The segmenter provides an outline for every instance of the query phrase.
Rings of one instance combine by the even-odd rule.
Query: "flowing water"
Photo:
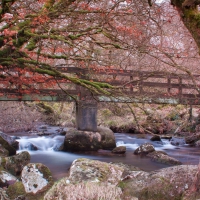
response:
[[[163,138],[162,142],[154,142],[150,141],[150,135],[137,135],[129,134],[115,133],[116,141],[116,146],[126,146],[127,150],[126,154],[123,155],[113,154],[109,151],[89,152],[79,153],[61,152],[56,150],[62,143],[64,139],[64,136],[57,135],[51,136],[36,136],[31,134],[27,135],[21,135],[18,140],[20,145],[18,152],[26,150],[31,154],[31,163],[42,163],[49,167],[52,173],[54,178],[57,179],[64,177],[66,175],[69,168],[74,160],[78,158],[86,158],[98,160],[108,162],[120,162],[138,167],[146,171],[151,171],[166,167],[168,166],[163,164],[153,162],[149,158],[137,156],[133,154],[134,150],[142,144],[146,142],[149,142],[153,144],[156,150],[160,150],[164,151],[169,155],[180,160],[184,164],[198,164],[200,156],[200,149],[198,148],[190,147],[186,145],[178,146],[174,146],[170,144],[169,140]]]

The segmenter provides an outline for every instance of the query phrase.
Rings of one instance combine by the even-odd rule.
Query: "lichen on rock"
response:
[[[35,163],[37,164],[30,163],[23,168],[21,178],[26,192],[35,194],[39,192],[47,189],[52,184],[53,180],[50,172],[48,168],[42,164],[40,163]]]
[[[149,143],[144,143],[146,144],[143,144],[137,148],[134,152],[134,154],[139,155],[145,155],[151,152],[155,151],[155,149],[153,145]]]
[[[73,162],[70,169],[69,174],[69,179],[71,183],[75,183],[83,181],[102,182],[103,182],[109,185],[117,185],[118,182],[121,178],[124,170],[123,168],[116,165],[111,164],[94,160],[87,159],[83,158],[82,158],[74,161]]]

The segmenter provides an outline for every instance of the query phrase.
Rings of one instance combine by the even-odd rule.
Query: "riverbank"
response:
[[[193,107],[181,105],[147,104],[127,104],[105,103],[99,103],[98,108],[97,121],[99,126],[107,127],[115,132],[126,133],[136,133],[159,134],[174,134],[182,132],[195,132],[199,131],[198,125],[200,124],[199,113],[200,106],[193,106]],[[52,125],[67,127],[75,127],[75,103],[52,103],[48,102],[38,103],[34,103],[12,102],[12,108],[8,102],[1,102],[0,110],[3,117],[0,120],[0,130],[4,132],[13,132],[27,130],[32,130],[34,126],[40,124],[40,122],[45,122]]]

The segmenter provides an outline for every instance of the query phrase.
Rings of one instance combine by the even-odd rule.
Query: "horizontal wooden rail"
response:
[[[110,69],[86,69],[74,67],[57,67],[56,69],[64,73],[74,74],[79,77],[93,81],[97,81],[106,82],[116,87],[115,94],[110,97],[94,96],[97,100],[104,101],[110,99],[109,101],[127,102],[142,101],[157,102],[158,100],[161,102],[165,102],[164,99],[168,102],[175,102],[185,104],[200,104],[200,87],[199,89],[200,81],[200,75],[196,75],[178,74],[163,72],[136,71],[132,70]],[[30,90],[30,94],[27,93],[27,87],[24,91],[23,88],[17,89],[17,85],[10,88],[6,88],[6,82],[3,78],[0,81],[0,100],[10,100],[14,99],[27,101],[30,100],[34,100],[38,98],[38,100],[59,101],[63,100],[68,101],[73,100],[73,97],[86,97],[91,95],[90,92],[80,87],[76,87],[69,81],[64,82],[65,86],[72,85],[75,89],[66,89],[65,92],[58,88],[54,88],[44,89],[40,84],[41,89]],[[49,81],[53,80],[50,77],[48,80]],[[27,80],[30,77],[26,77]]]

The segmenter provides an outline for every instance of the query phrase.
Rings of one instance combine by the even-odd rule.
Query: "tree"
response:
[[[181,48],[178,42],[171,42],[173,33],[166,30],[166,26],[172,26],[172,15],[178,15],[173,11],[171,15],[162,16],[166,8],[146,0],[142,0],[139,2],[135,0],[112,0],[108,1],[84,0],[40,0],[36,1],[30,0],[25,1],[15,0],[4,0],[1,2],[0,31],[0,63],[1,75],[0,73],[2,87],[13,89],[18,89],[19,92],[26,93],[38,92],[40,88],[60,88],[64,90],[69,88],[67,82],[73,83],[84,87],[94,94],[114,95],[116,88],[113,84],[109,83],[109,79],[117,79],[108,74],[100,78],[97,72],[101,70],[105,70],[120,69],[122,74],[124,69],[130,69],[141,70],[146,69],[149,71],[165,71],[166,69],[170,72],[183,72],[191,75],[190,71],[187,67],[182,65],[185,56],[186,48],[188,48],[187,41],[182,42]],[[67,71],[77,66],[80,71],[79,76],[73,73],[73,69],[67,73]],[[119,76],[118,80],[127,82],[131,81]],[[87,69],[87,74],[82,73],[82,69]],[[175,40],[182,38],[178,34]],[[172,50],[171,48],[172,43],[174,45]]]
[[[177,10],[178,10],[182,20],[192,35],[195,41],[199,48],[200,48],[200,31],[199,33],[200,27],[200,16],[199,9],[200,1],[198,0],[171,0],[171,4],[175,6]]]

